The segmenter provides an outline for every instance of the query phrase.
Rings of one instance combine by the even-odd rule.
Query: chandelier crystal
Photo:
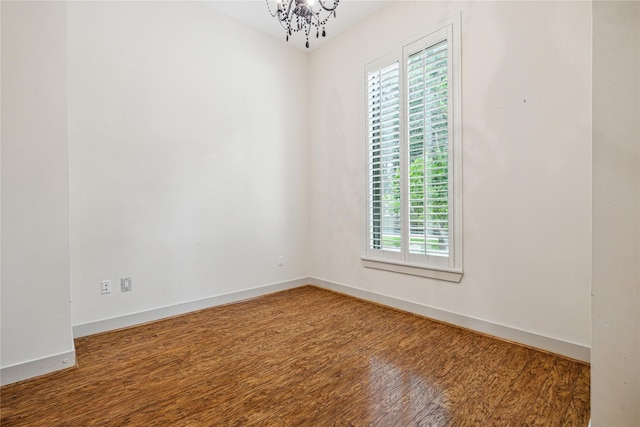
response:
[[[306,47],[309,48],[309,36],[315,29],[316,39],[321,35],[326,38],[326,32],[325,27],[326,23],[331,16],[336,16],[336,9],[340,0],[276,0],[276,11],[272,10],[270,0],[266,0],[269,11],[272,17],[276,17],[286,32],[286,40],[288,41],[292,34],[298,32],[304,32],[306,39]]]

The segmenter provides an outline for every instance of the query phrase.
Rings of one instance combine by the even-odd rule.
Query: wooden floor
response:
[[[75,340],[79,367],[1,388],[1,426],[10,426],[342,426],[586,426],[590,415],[589,366],[436,322],[309,286],[235,304],[206,310],[129,329],[87,337]]]

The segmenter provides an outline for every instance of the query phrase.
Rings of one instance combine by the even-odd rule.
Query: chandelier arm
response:
[[[273,17],[275,17],[279,15],[280,11],[279,9],[274,12],[272,12],[270,5],[269,0],[266,0],[267,5],[269,14]]]
[[[286,14],[282,13],[287,17],[290,17],[293,11],[292,12],[293,3],[294,5],[294,0],[289,0],[288,2]],[[295,11],[295,8],[294,9]]]
[[[326,11],[333,11],[337,8],[339,1],[340,0],[334,0],[333,5],[333,7],[330,7],[326,6],[325,1],[321,0],[317,0],[320,6]]]
[[[274,17],[278,16],[279,21],[284,21],[289,19],[287,18],[291,15],[292,9],[291,11],[294,1],[295,0],[289,0],[288,3],[286,13],[285,12],[284,8],[279,8],[274,12],[272,12],[269,1],[267,0],[266,1],[268,9],[268,10],[271,16]]]

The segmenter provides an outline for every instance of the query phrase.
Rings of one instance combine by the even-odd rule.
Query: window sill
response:
[[[463,276],[463,270],[447,269],[439,269],[431,267],[418,266],[416,265],[397,262],[391,262],[386,260],[372,259],[373,258],[361,257],[364,267],[411,275],[458,283],[459,283]]]

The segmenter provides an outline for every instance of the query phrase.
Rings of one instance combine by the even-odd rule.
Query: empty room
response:
[[[640,427],[640,1],[386,1],[346,0],[172,1],[1,1],[0,422],[1,426],[559,426]]]

